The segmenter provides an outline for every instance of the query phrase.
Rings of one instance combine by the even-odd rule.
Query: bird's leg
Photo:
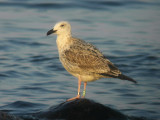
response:
[[[81,79],[79,75],[78,82],[78,92],[77,96],[79,99],[80,95],[80,91],[81,83]]]
[[[80,98],[80,91],[81,83],[81,79],[79,75],[78,80],[78,92],[77,96],[69,99],[66,101],[69,101]]]
[[[84,87],[83,94],[82,98],[84,98],[86,93],[86,88],[87,82],[84,82]]]

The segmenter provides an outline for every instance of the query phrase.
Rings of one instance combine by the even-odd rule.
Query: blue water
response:
[[[14,114],[24,114],[33,113],[38,111],[60,103],[69,98],[76,96],[77,92],[77,79],[67,73],[59,61],[55,35],[46,36],[46,32],[52,28],[57,21],[66,20],[70,22],[72,26],[72,34],[77,37],[92,43],[100,49],[122,72],[138,81],[138,86],[128,81],[122,81],[118,79],[102,79],[88,83],[86,97],[93,100],[116,109],[129,116],[143,117],[143,116],[149,119],[156,119],[160,118],[160,36],[160,2],[157,0],[116,0],[112,1],[106,0],[81,0],[77,1],[71,0],[66,1],[64,0],[59,1],[47,0],[29,0],[25,1],[17,0],[1,0],[0,3],[0,110],[5,110]]]

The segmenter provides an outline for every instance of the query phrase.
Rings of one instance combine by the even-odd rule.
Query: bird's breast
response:
[[[66,50],[69,49],[69,48],[71,44],[70,40],[66,37],[57,37],[57,40],[56,40],[59,53],[60,54]]]

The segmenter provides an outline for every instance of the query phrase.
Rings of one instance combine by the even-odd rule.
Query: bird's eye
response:
[[[64,27],[64,24],[62,24],[61,27]]]

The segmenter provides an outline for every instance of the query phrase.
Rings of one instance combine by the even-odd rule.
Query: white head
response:
[[[59,35],[66,35],[70,36],[71,34],[71,24],[70,26],[69,22],[65,21],[60,21],[62,22],[58,22],[53,28],[54,29],[52,29],[47,32],[47,35],[49,35],[53,33]]]

